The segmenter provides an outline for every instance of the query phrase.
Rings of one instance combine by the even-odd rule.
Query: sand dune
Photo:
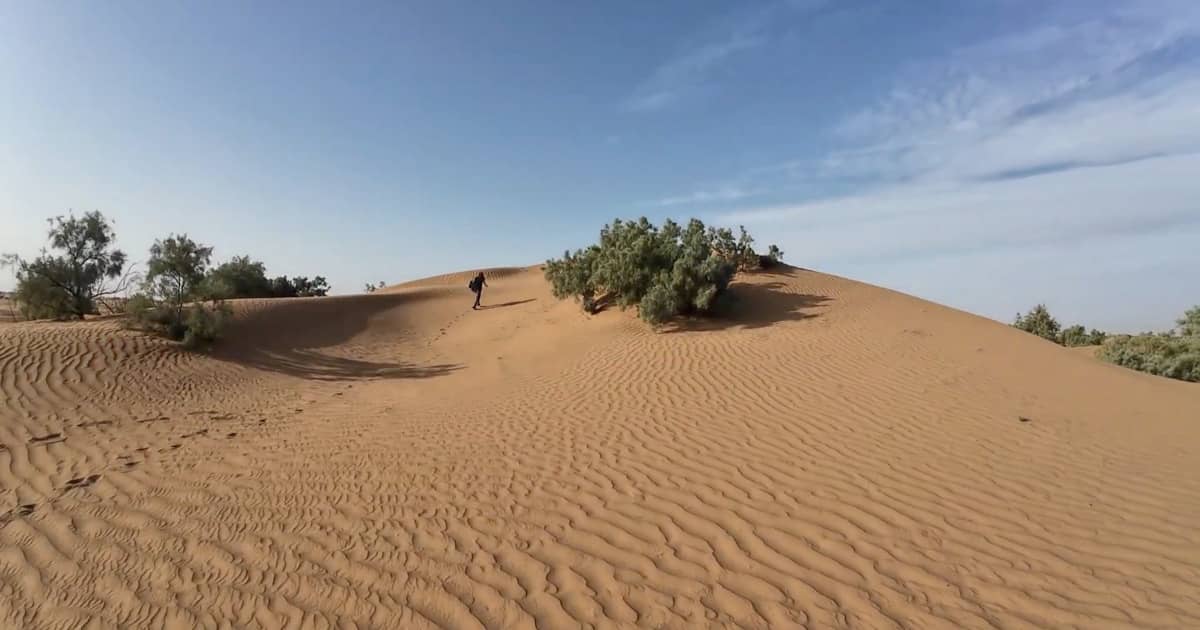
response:
[[[743,276],[721,318],[655,333],[619,310],[588,317],[573,304],[557,302],[536,268],[495,270],[481,311],[472,312],[464,272],[357,296],[241,302],[229,338],[210,356],[185,353],[160,340],[120,329],[116,321],[0,324],[0,626],[17,628],[132,627],[410,628],[745,627],[775,628],[1200,627],[1200,387],[1120,369],[985,319],[851,280],[795,269]]]

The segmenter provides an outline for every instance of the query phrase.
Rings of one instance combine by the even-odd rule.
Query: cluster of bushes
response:
[[[317,297],[326,295],[330,288],[325,278],[321,276],[317,276],[311,280],[305,276],[267,278],[263,262],[251,260],[249,256],[235,256],[231,260],[210,270],[206,278],[209,293],[230,299],[239,298]]]
[[[385,282],[381,281],[377,283],[379,284],[366,283],[364,290],[367,293],[372,293],[378,290],[380,290],[386,287]]]
[[[1164,333],[1145,333],[1138,335],[1120,335],[1109,338],[1098,353],[1100,357],[1115,364],[1153,374],[1186,381],[1200,382],[1200,305],[1189,309],[1178,321],[1176,330]]]
[[[164,239],[156,240],[151,248],[141,292],[131,297],[126,306],[130,323],[135,327],[156,332],[183,343],[187,348],[197,348],[209,345],[218,338],[231,314],[223,296],[215,292],[208,273],[213,248],[196,243],[185,235],[171,235]]]
[[[1178,321],[1177,329],[1168,332],[1133,335],[1111,335],[1095,329],[1087,332],[1081,324],[1062,329],[1043,304],[1039,304],[1026,314],[1018,315],[1013,326],[1065,346],[1101,345],[1097,357],[1115,364],[1156,375],[1187,381],[1200,382],[1200,306],[1191,308]]]
[[[635,305],[641,318],[653,325],[661,324],[676,316],[709,312],[737,271],[773,265],[782,259],[783,252],[772,245],[767,255],[759,256],[752,247],[753,240],[742,227],[738,238],[728,229],[708,227],[694,218],[684,227],[668,219],[659,228],[644,217],[636,221],[616,220],[601,230],[599,243],[547,262],[543,270],[556,298],[576,298],[592,314],[612,302],[624,308]]]
[[[1044,304],[1039,304],[1025,314],[1018,314],[1012,326],[1067,347],[1102,345],[1108,334],[1094,328],[1089,331],[1082,325],[1074,325],[1064,329],[1050,313]]]
[[[216,339],[231,313],[226,298],[324,296],[330,288],[324,277],[267,277],[264,265],[243,255],[211,268],[212,247],[196,243],[185,235],[171,235],[152,244],[143,278],[129,270],[125,253],[113,247],[115,236],[114,225],[98,212],[89,212],[80,217],[72,216],[50,218],[49,244],[40,256],[29,261],[11,253],[0,260],[15,270],[17,285],[12,297],[23,319],[80,319],[97,312],[97,305],[106,298],[130,293],[135,287],[141,287],[125,303],[130,323],[139,328],[155,331],[192,347],[206,346]]]

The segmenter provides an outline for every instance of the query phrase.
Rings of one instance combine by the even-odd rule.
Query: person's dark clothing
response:
[[[481,272],[473,279],[471,289],[476,295],[475,301],[472,309],[478,309],[480,306],[480,302],[483,288],[487,286],[487,284],[484,276]]]

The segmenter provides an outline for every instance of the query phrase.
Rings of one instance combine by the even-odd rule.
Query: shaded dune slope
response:
[[[15,627],[137,626],[394,627],[1196,627],[1200,616],[1200,388],[1113,367],[982,318],[842,278],[789,268],[741,277],[720,317],[651,333],[630,314],[612,310],[592,317],[553,299],[537,268],[491,271],[482,311],[471,312],[466,272],[398,286],[365,296],[240,302],[229,338],[210,356],[191,354],[109,323],[0,325],[0,625]]]

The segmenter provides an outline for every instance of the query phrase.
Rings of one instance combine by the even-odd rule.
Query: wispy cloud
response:
[[[687,93],[701,87],[707,79],[709,71],[733,55],[762,45],[766,39],[754,33],[734,33],[723,41],[706,44],[687,51],[662,65],[635,91],[623,105],[625,111],[642,112],[662,109],[674,103]]]
[[[1197,255],[1179,249],[1200,231],[1200,65],[1200,4],[1130,2],[1100,11],[975,43],[941,59],[912,64],[873,105],[845,117],[829,134],[842,146],[820,157],[802,159],[731,178],[761,186],[793,181],[798,171],[813,183],[835,179],[856,182],[859,193],[811,201],[729,209],[712,217],[720,223],[749,225],[815,265],[829,265],[865,278],[1001,317],[1011,313],[1012,301],[1046,299],[1025,294],[1037,283],[1007,270],[1007,287],[990,271],[997,263],[1047,278],[1036,287],[1082,305],[1103,309],[1091,286],[1107,273],[1128,275],[1151,259],[1158,271],[1180,272],[1194,264]],[[965,278],[990,278],[994,294],[963,298],[973,284]],[[1063,288],[1059,269],[1084,282],[1079,288]],[[1096,260],[1115,248],[1134,258]],[[901,265],[911,270],[904,276],[895,273]],[[1162,298],[1146,292],[1145,302]],[[1200,289],[1194,280],[1186,290]]]
[[[692,95],[703,91],[710,86],[712,75],[718,67],[730,61],[739,55],[768,44],[771,38],[770,29],[774,19],[784,12],[810,12],[825,4],[827,0],[782,0],[733,13],[714,23],[707,32],[696,36],[696,40],[656,68],[621,104],[621,109],[628,112],[650,112],[665,109]]]
[[[668,197],[640,205],[647,205],[661,207],[667,207],[681,205],[691,205],[733,201],[752,197],[760,193],[760,191],[730,185],[708,190],[700,190],[683,195]]]
[[[1200,32],[1195,11],[1186,7],[1173,15],[1124,13],[1010,34],[961,49],[947,59],[914,65],[881,102],[846,118],[834,132],[856,147],[829,155],[823,166],[830,173],[867,175],[886,180],[915,178],[952,181],[993,178],[1002,173],[1034,172],[1051,166],[1108,164],[1155,155],[1168,155],[1200,149]]]

